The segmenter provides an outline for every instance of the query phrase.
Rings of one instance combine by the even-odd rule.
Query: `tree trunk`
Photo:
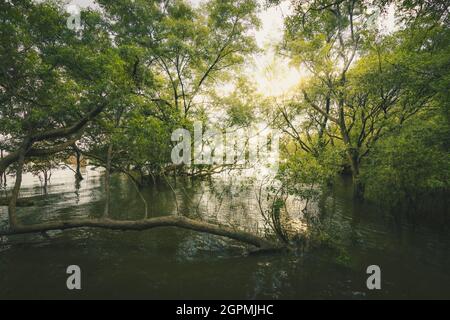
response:
[[[1,171],[0,169],[0,187],[3,186],[7,187],[7,180],[6,169],[5,171]],[[4,157],[4,150],[2,149],[0,149],[0,163],[1,163]]]
[[[326,145],[324,139],[324,138],[327,128],[331,105],[331,99],[329,95],[328,95],[326,99],[326,103],[325,110],[326,114],[323,118],[322,123],[321,121],[318,136],[318,150],[316,151],[316,155],[317,157],[320,152],[322,152]]]
[[[16,173],[16,179],[11,198],[8,208],[8,212],[9,222],[10,229],[14,230],[18,225],[17,217],[16,213],[17,201],[19,194],[22,181],[22,177],[24,164],[25,160],[25,150],[22,150],[20,153],[17,170]]]
[[[76,149],[75,148],[76,158],[76,168],[75,179],[78,181],[82,181],[83,179],[83,177],[81,173],[81,153]]]
[[[4,186],[3,185],[3,180],[4,174],[2,173],[0,173],[0,187]],[[3,158],[3,149],[0,149],[0,162]]]
[[[113,147],[112,143],[108,146],[107,157],[106,169],[105,182],[105,186],[106,200],[104,212],[104,217],[108,217],[110,213],[110,200],[111,196],[110,191],[111,169],[112,157]]]
[[[364,184],[361,180],[360,173],[360,166],[358,154],[356,150],[352,150],[350,154],[351,162],[352,177],[353,187],[353,195],[355,199],[362,200],[364,199],[364,194],[365,188]]]
[[[39,233],[55,230],[64,230],[80,228],[98,228],[123,231],[140,231],[157,228],[166,227],[175,227],[225,237],[255,246],[260,249],[269,250],[282,249],[283,247],[278,244],[257,236],[251,233],[209,223],[195,220],[180,216],[168,216],[135,221],[116,221],[108,219],[104,219],[96,220],[92,219],[52,222],[35,225],[23,226],[17,227],[13,230],[4,231],[0,231],[0,236],[6,236],[22,234]]]
[[[365,186],[363,182],[361,181],[359,176],[355,176],[357,177],[353,177],[353,194],[355,199],[362,200],[364,199],[365,191]]]
[[[339,122],[342,137],[344,142],[346,146],[346,152],[348,160],[349,161],[352,175],[353,187],[353,194],[354,198],[362,200],[364,197],[364,186],[360,178],[360,162],[358,149],[353,146],[345,122],[345,118],[342,109],[340,113]]]
[[[147,219],[148,219],[149,216],[148,211],[148,204],[145,198],[141,192],[139,186],[135,181],[136,180],[130,179],[135,188],[135,189],[144,205],[144,218]]]
[[[48,193],[48,173],[45,169],[43,172],[44,184],[43,186],[44,190],[44,194],[47,195]]]

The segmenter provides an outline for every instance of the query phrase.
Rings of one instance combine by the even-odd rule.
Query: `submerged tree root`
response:
[[[278,244],[244,231],[235,230],[231,228],[191,219],[179,216],[169,216],[133,221],[121,221],[106,219],[84,219],[65,221],[52,222],[33,225],[19,225],[9,230],[0,231],[0,236],[8,236],[24,234],[39,233],[43,233],[54,230],[64,230],[80,228],[97,228],[122,231],[142,231],[156,228],[167,227],[174,227],[225,237],[258,247],[258,251],[267,252],[282,250],[284,248]]]

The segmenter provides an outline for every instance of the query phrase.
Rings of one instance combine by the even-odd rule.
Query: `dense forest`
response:
[[[195,4],[185,0],[97,0],[74,17],[59,1],[1,0],[0,5],[0,177],[6,189],[0,202],[7,207],[8,227],[0,231],[0,237],[81,228],[98,228],[124,231],[174,227],[231,238],[262,250],[292,249],[309,241],[320,241],[326,238],[313,209],[340,179],[351,179],[354,202],[372,204],[385,213],[430,218],[439,207],[448,223],[450,160],[450,52],[449,3],[444,0],[292,0],[288,1],[210,0]],[[235,129],[238,136],[263,122],[279,133],[279,155],[277,170],[259,189],[259,212],[269,231],[263,234],[243,230],[238,226],[199,217],[188,212],[160,217],[151,216],[144,194],[148,186],[162,184],[172,187],[178,179],[207,180],[224,172],[231,174],[246,167],[248,154],[237,155],[236,151],[225,163],[217,150],[208,151],[220,161],[193,164],[173,161],[174,149],[181,140],[174,132],[194,133],[197,124],[220,134]],[[104,170],[103,208],[92,217],[23,223],[20,208],[32,205],[32,199],[21,196],[22,178],[27,172],[39,175],[46,189],[54,169],[69,166],[78,182],[84,179],[82,170],[87,162]],[[258,46],[254,34],[261,24],[258,12],[279,6],[287,1],[291,10],[284,16],[282,40],[270,46],[275,55],[289,61],[289,65],[302,71],[302,79],[288,95],[268,96],[258,91],[248,71],[248,62],[265,49]],[[133,220],[115,219],[110,214],[116,200],[111,194],[111,179],[116,175],[124,176],[135,187],[142,201],[142,218]],[[301,233],[290,230],[285,208],[290,196],[303,200],[302,221],[312,227]],[[395,12],[395,23],[387,26],[380,23],[389,12]],[[240,149],[251,143],[243,139],[236,145]],[[192,159],[185,149],[182,159]],[[211,135],[200,147],[215,139]]]

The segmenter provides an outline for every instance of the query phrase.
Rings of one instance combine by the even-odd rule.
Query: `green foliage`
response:
[[[98,1],[112,22],[109,28],[116,33],[116,41],[121,45],[133,48],[139,53],[135,59],[138,68],[144,67],[154,74],[155,86],[149,87],[140,86],[140,93],[145,95],[152,104],[156,99],[165,106],[181,111],[186,118],[191,114],[200,95],[209,95],[211,84],[227,78],[230,71],[242,64],[245,56],[253,52],[256,48],[254,40],[247,32],[253,28],[258,26],[259,22],[256,16],[257,4],[254,0],[224,1],[215,0],[206,2],[196,10],[186,1],[181,0],[171,1],[135,1],[126,0],[113,2],[107,1]]]
[[[78,145],[84,153],[93,156],[99,165],[106,165],[105,150],[112,146],[115,169],[126,170],[137,168],[147,173],[158,172],[160,168],[170,163],[170,136],[174,129],[189,126],[200,106],[199,99],[213,95],[212,85],[227,78],[231,70],[236,71],[246,56],[256,49],[255,41],[248,32],[259,24],[256,14],[258,6],[254,0],[224,1],[212,0],[195,9],[189,1],[146,1],[142,0],[96,1],[102,10],[84,10],[81,17],[82,29],[73,31],[66,27],[67,17],[62,2],[20,0],[0,3],[0,58],[2,62],[0,73],[0,137],[7,137],[7,143],[2,143],[9,152],[17,151],[27,137],[56,128],[65,128],[75,123],[93,109],[103,106],[102,113],[80,129],[84,134]],[[234,120],[248,122],[250,114],[247,106],[239,107],[230,102]],[[66,143],[73,135],[65,135],[53,141],[32,141],[33,147],[48,148],[53,144]]]
[[[189,128],[193,120],[202,119],[203,107],[199,98],[216,97],[211,86],[221,80],[226,79],[229,71],[234,70],[242,63],[245,56],[255,50],[254,39],[246,33],[259,24],[256,15],[257,6],[255,1],[248,0],[236,1],[208,1],[196,10],[188,1],[106,1],[98,1],[108,19],[105,24],[110,32],[114,33],[123,66],[132,77],[132,83],[127,81],[128,87],[121,90],[122,96],[113,101],[110,111],[98,123],[91,136],[85,140],[85,145],[101,159],[108,145],[112,143],[114,152],[113,159],[116,167],[129,169],[134,167],[144,173],[159,174],[162,168],[170,164],[171,133],[177,128]],[[237,98],[231,98],[233,105],[230,109],[234,117],[245,121],[249,113],[246,107],[240,108],[233,104]],[[98,141],[99,135],[104,138],[102,142]]]
[[[212,101],[212,105],[207,107],[209,112],[213,111],[225,113],[226,122],[224,124],[228,127],[247,127],[258,120],[257,112],[263,101],[260,95],[256,92],[256,88],[250,81],[250,80],[240,76],[233,84],[234,88],[233,92],[225,95],[214,95]]]
[[[417,206],[417,202],[421,200],[426,196],[433,194],[444,194],[449,192],[450,170],[450,127],[449,122],[439,114],[431,117],[422,116],[410,122],[400,129],[380,141],[363,171],[366,182],[367,197],[390,209],[398,207],[406,202],[413,206]]]
[[[16,150],[16,144],[25,136],[75,122],[81,114],[91,110],[100,103],[105,103],[106,97],[113,99],[122,93],[129,82],[125,68],[117,49],[113,47],[111,41],[106,32],[101,33],[101,26],[89,24],[98,22],[98,14],[93,12],[85,12],[86,23],[82,35],[70,30],[66,26],[67,15],[59,4],[51,2],[37,3],[33,1],[23,1],[5,2],[0,3],[0,58],[2,65],[0,76],[0,134],[9,137],[9,149]]]
[[[280,165],[280,170],[279,177],[288,193],[306,200],[318,200],[322,193],[322,187],[328,185],[333,180],[340,169],[341,156],[337,150],[333,148],[326,148],[318,157],[310,153],[301,150],[297,150],[292,153],[287,153],[285,162]]]
[[[292,1],[295,11],[286,19],[284,39],[280,50],[290,56],[293,64],[299,65],[309,71],[310,77],[300,85],[301,94],[280,108],[278,119],[283,119],[279,125],[297,147],[306,153],[307,165],[297,158],[300,167],[291,166],[298,176],[294,180],[312,183],[320,182],[321,169],[313,164],[329,156],[325,153],[331,148],[342,158],[333,161],[342,165],[352,173],[356,196],[364,197],[364,182],[369,183],[368,192],[374,194],[374,189],[389,190],[399,184],[391,181],[397,175],[388,170],[393,170],[405,179],[409,171],[421,165],[431,171],[420,173],[408,183],[404,180],[403,184],[411,184],[399,195],[399,201],[403,201],[406,194],[413,198],[415,192],[432,191],[435,186],[441,184],[437,179],[446,163],[443,159],[448,156],[448,149],[436,155],[431,145],[412,138],[423,130],[433,131],[423,123],[423,119],[435,118],[435,109],[441,109],[440,115],[448,123],[448,95],[450,62],[449,29],[446,23],[447,14],[442,12],[442,6],[427,5],[419,7],[416,1],[402,1],[396,2],[400,8],[398,13],[405,18],[404,23],[398,30],[389,34],[380,32],[373,20],[375,6],[379,4],[383,8],[390,2],[318,1]],[[385,163],[376,169],[374,163],[379,163],[381,145],[390,146],[401,159],[400,151],[411,143],[410,157],[416,159],[409,165],[398,163],[403,168],[392,169],[393,165]],[[304,173],[309,171],[318,173],[317,181],[311,181]],[[447,132],[435,132],[435,138],[444,142]],[[393,141],[394,137],[403,137],[406,142],[396,145]],[[418,181],[421,174],[428,182],[423,185]],[[379,176],[372,171],[381,170]],[[422,156],[429,153],[430,157]]]

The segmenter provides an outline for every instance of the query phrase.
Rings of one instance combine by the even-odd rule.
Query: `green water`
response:
[[[340,248],[313,248],[297,253],[256,256],[247,255],[246,247],[227,239],[178,229],[158,229],[140,232],[118,232],[103,230],[85,229],[49,233],[50,240],[38,235],[18,236],[0,239],[0,299],[23,298],[40,299],[44,298],[183,299],[306,299],[342,298],[363,299],[386,298],[450,298],[450,236],[445,225],[412,224],[404,219],[395,219],[368,205],[354,203],[349,196],[349,186],[342,182],[323,202],[319,214],[334,233]],[[181,213],[232,224],[249,231],[264,233],[263,223],[255,201],[255,189],[250,186],[243,187],[219,180],[206,182],[172,181],[171,185],[163,184],[146,188],[142,192],[148,203],[151,217]],[[54,173],[47,195],[33,208],[19,208],[19,217],[25,224],[75,217],[94,217],[102,214],[104,205],[103,180],[101,173],[89,170],[85,173],[86,179],[77,186],[71,172],[67,171]],[[134,187],[126,177],[114,176],[112,184],[112,214],[115,219],[138,219],[143,217],[143,204]],[[66,267],[74,264],[80,266],[82,271],[82,291],[69,291],[66,287]],[[382,268],[382,291],[369,291],[366,286],[367,266],[376,264]],[[30,196],[42,193],[38,180],[26,176],[21,196]],[[7,226],[6,207],[0,207],[0,229]]]

